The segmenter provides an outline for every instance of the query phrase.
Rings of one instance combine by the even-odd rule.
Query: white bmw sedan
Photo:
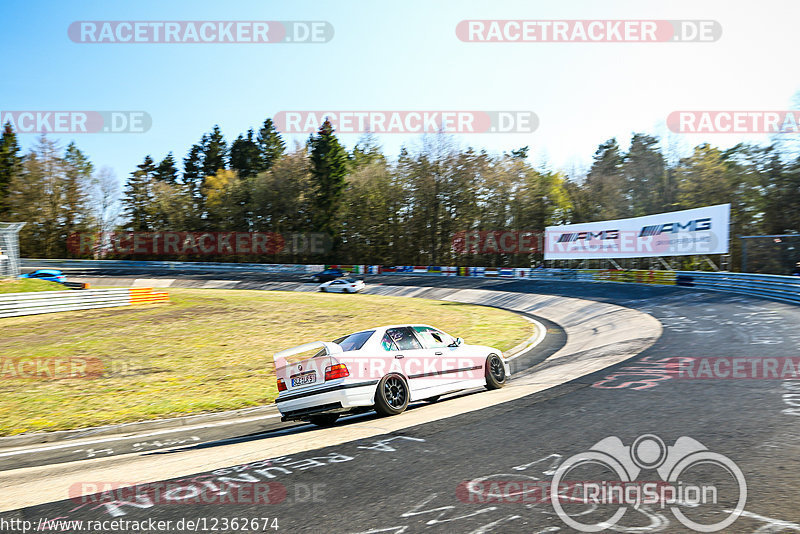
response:
[[[339,278],[321,284],[318,289],[323,292],[357,293],[366,287],[364,280],[357,280],[353,278]]]
[[[433,402],[445,394],[474,387],[501,388],[511,372],[500,351],[492,347],[466,344],[459,338],[454,338],[438,329],[427,325],[391,325],[353,333],[330,342],[317,341],[282,351],[274,355],[279,394],[276,403],[284,421],[303,420],[322,426],[333,424],[341,414],[362,412],[372,409],[382,415],[395,415],[404,411],[410,402],[425,400]]]

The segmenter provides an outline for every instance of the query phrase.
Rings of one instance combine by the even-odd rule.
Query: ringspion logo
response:
[[[597,532],[609,529],[619,522],[629,508],[638,507],[642,504],[657,504],[663,509],[668,509],[682,525],[699,532],[715,532],[728,528],[741,514],[747,501],[747,485],[741,469],[728,457],[710,450],[700,442],[686,436],[679,437],[670,447],[658,436],[645,433],[626,446],[620,438],[612,436],[595,443],[589,450],[569,457],[560,464],[551,481],[550,501],[558,517],[571,528],[581,532]],[[560,493],[566,480],[583,480],[580,492],[565,496]],[[656,473],[660,482],[642,482],[642,473]],[[710,516],[701,514],[703,510],[711,511]],[[578,473],[590,475],[587,477],[575,477]]]
[[[252,43],[256,44],[279,43],[327,43],[334,37],[334,28],[328,21],[75,21],[68,27],[68,37],[74,42],[84,44],[188,44]]]

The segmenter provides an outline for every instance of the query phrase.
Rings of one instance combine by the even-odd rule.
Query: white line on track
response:
[[[521,315],[521,316],[535,325],[536,333],[525,341],[529,341],[531,342],[514,355],[510,357],[505,358],[506,361],[511,361],[532,349],[542,342],[546,336],[546,327],[540,322],[526,315]]]
[[[268,414],[270,415],[261,416],[245,419],[238,419],[207,424],[166,429],[149,433],[103,438],[90,441],[75,441],[47,447],[41,447],[0,453],[0,457],[7,457],[61,449],[82,446],[125,440],[145,438],[160,435],[172,433],[183,433],[201,429],[225,426],[240,423],[280,417],[280,414]]]

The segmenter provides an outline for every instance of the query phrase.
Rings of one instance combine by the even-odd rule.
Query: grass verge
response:
[[[35,279],[0,279],[0,294],[13,293],[29,292],[66,290],[66,287],[58,283],[50,281]]]
[[[362,295],[234,290],[170,289],[171,304],[92,310],[0,319],[0,435],[84,427],[257,406],[272,402],[277,394],[271,358],[275,352],[309,341],[335,339],[343,334],[385,324],[413,322],[434,325],[473,344],[484,344],[507,350],[531,335],[531,324],[516,314],[492,308],[424,299]],[[41,362],[48,358],[94,361],[88,367],[101,371],[83,378],[50,379],[17,377],[23,359]]]

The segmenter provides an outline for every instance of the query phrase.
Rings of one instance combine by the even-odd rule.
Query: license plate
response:
[[[316,382],[316,373],[314,371],[295,377],[291,378],[291,383],[292,387],[295,387],[310,384]]]

